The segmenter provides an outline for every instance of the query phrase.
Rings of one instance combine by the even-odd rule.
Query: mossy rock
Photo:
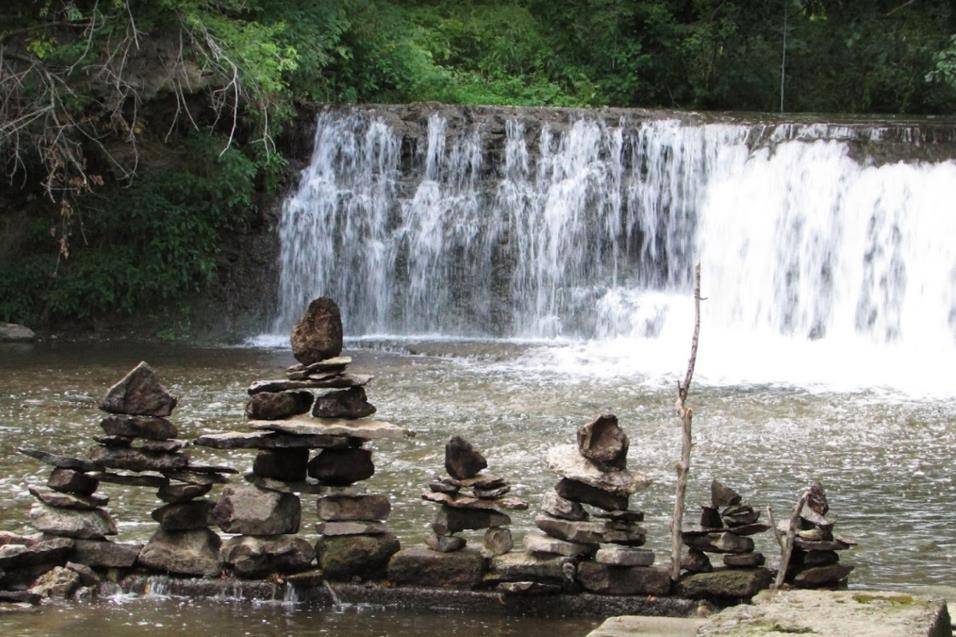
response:
[[[764,568],[752,569],[718,569],[711,572],[693,574],[682,577],[677,584],[676,592],[678,596],[696,599],[716,599],[720,600],[735,599],[748,599],[770,586],[772,579],[772,575],[770,571]]]

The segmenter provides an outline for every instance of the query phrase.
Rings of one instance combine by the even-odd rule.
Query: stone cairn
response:
[[[671,586],[665,570],[651,567],[656,557],[652,551],[643,548],[647,532],[639,523],[644,519],[643,511],[629,509],[630,495],[649,486],[650,482],[644,475],[627,470],[628,437],[619,426],[617,417],[608,413],[578,428],[576,445],[552,447],[547,456],[548,468],[560,477],[554,492],[546,495],[534,524],[542,531],[526,534],[523,544],[534,556],[548,558],[574,558],[565,568],[576,573],[576,583],[590,592],[615,595],[666,594]],[[594,507],[595,522],[583,505]]]
[[[403,437],[406,432],[391,423],[368,419],[377,409],[367,401],[364,387],[373,377],[346,372],[351,358],[342,356],[343,332],[339,309],[333,301],[325,297],[314,300],[293,331],[291,339],[293,354],[300,363],[288,368],[285,379],[254,381],[248,390],[249,397],[245,410],[251,431],[201,435],[193,444],[220,449],[256,449],[252,470],[244,475],[247,485],[226,487],[211,516],[224,532],[239,534],[223,543],[220,561],[239,577],[256,577],[272,573],[295,573],[309,569],[315,558],[327,580],[369,579],[383,576],[389,557],[399,549],[399,542],[385,524],[392,506],[386,495],[367,494],[359,483],[374,475],[372,451],[364,446],[372,439]],[[300,493],[318,494],[319,540],[315,548],[297,536],[301,519]],[[310,460],[310,450],[320,451]]]
[[[828,588],[845,586],[847,577],[854,567],[850,565],[840,564],[838,552],[848,549],[855,545],[853,541],[833,535],[835,518],[829,514],[829,504],[821,484],[814,482],[809,489],[808,497],[801,510],[786,578],[787,582],[796,587],[803,588]],[[777,532],[782,536],[786,536],[789,524],[789,520],[781,520],[778,524]]]
[[[422,498],[441,505],[425,542],[431,550],[446,553],[462,550],[466,544],[466,539],[455,533],[468,529],[478,530],[485,529],[483,540],[483,553],[485,557],[496,557],[509,552],[513,547],[513,539],[509,527],[512,519],[501,510],[522,510],[528,507],[527,501],[507,496],[511,489],[511,485],[502,478],[482,473],[488,467],[485,457],[467,441],[459,436],[453,436],[446,445],[444,462],[447,476],[435,475],[429,486],[429,491],[423,493]],[[470,495],[462,490],[470,490]]]
[[[705,573],[714,570],[706,553],[723,554],[723,562],[726,567],[733,569],[762,567],[766,561],[764,555],[754,550],[754,543],[750,536],[770,530],[768,525],[759,522],[760,512],[742,500],[740,494],[714,479],[711,485],[711,503],[701,506],[702,510],[699,526],[682,529],[682,541],[689,549],[688,553],[682,560],[682,569],[690,573]]]

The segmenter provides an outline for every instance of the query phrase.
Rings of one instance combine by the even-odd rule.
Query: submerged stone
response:
[[[449,475],[459,480],[471,478],[487,467],[487,462],[484,456],[466,440],[459,436],[454,436],[445,444],[445,468]]]
[[[484,559],[478,551],[466,548],[455,552],[445,553],[434,551],[426,547],[422,546],[401,550],[392,557],[388,566],[388,580],[395,585],[404,586],[415,586],[431,588],[447,588],[470,589],[481,583],[484,571]]]
[[[139,554],[138,561],[145,566],[158,571],[177,574],[213,577],[220,573],[219,552],[221,541],[218,535],[209,529],[200,529],[188,531],[165,531],[160,529],[151,538]]]
[[[400,543],[397,537],[390,533],[372,536],[358,535],[323,537],[316,543],[316,552],[318,556],[318,565],[328,579],[335,581],[350,581],[355,577],[363,580],[380,579],[385,576],[390,558],[400,550]]]
[[[599,417],[579,428],[577,432],[578,449],[581,455],[594,463],[599,467],[606,470],[625,469],[629,444],[629,439],[620,427],[616,416],[612,414],[606,414]]]
[[[220,552],[220,560],[240,577],[260,577],[274,573],[292,573],[307,570],[315,559],[315,551],[311,544],[304,539],[293,536],[281,536],[266,538],[261,538],[246,536],[238,536],[226,540],[222,545]]]
[[[291,343],[293,354],[298,361],[304,365],[310,365],[340,355],[343,345],[343,330],[339,306],[329,297],[321,297],[311,301],[306,312],[294,327],[291,336]]]
[[[103,411],[122,414],[156,416],[165,417],[171,414],[177,403],[177,399],[168,393],[166,389],[159,381],[155,373],[147,363],[141,362],[122,379],[109,389],[100,406]]]

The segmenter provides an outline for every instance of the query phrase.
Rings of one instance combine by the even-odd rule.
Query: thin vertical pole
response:
[[[782,41],[782,52],[780,76],[780,113],[784,113],[785,81],[786,50],[788,23],[788,6],[789,0],[783,0],[784,10],[783,36]]]

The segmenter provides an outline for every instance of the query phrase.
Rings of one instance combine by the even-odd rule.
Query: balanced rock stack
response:
[[[850,565],[839,564],[839,552],[850,548],[856,544],[849,540],[833,535],[835,520],[829,513],[828,501],[821,485],[815,482],[810,486],[808,497],[801,510],[788,569],[786,580],[794,586],[802,588],[810,588],[837,587],[845,585],[847,577],[854,567]],[[789,522],[783,519],[778,525],[778,533],[785,536]]]
[[[169,394],[148,364],[142,362],[108,390],[100,408],[109,414],[100,424],[106,435],[95,439],[99,444],[90,450],[90,459],[108,470],[93,475],[102,481],[157,489],[157,496],[164,504],[150,514],[161,525],[138,555],[139,563],[155,570],[177,574],[214,576],[219,573],[218,554],[221,538],[209,528],[213,501],[203,498],[215,484],[227,483],[226,473],[235,473],[230,467],[195,465],[184,449],[186,442],[178,438],[178,428],[168,419],[177,405],[177,399]]]
[[[250,396],[245,409],[252,431],[201,435],[193,444],[220,449],[256,449],[252,471],[244,475],[248,485],[226,487],[212,515],[224,532],[241,534],[224,542],[221,561],[239,576],[260,576],[270,573],[290,573],[307,569],[316,557],[327,579],[375,578],[382,575],[389,558],[400,546],[385,524],[391,508],[387,496],[367,494],[357,483],[373,476],[372,451],[364,446],[370,440],[403,437],[406,432],[391,423],[367,418],[377,411],[367,400],[364,387],[372,377],[347,373],[351,358],[341,356],[343,331],[338,306],[328,298],[315,299],[292,333],[292,351],[299,363],[289,368],[284,379],[254,381],[248,390]],[[318,494],[319,532],[322,536],[314,550],[304,539],[292,537],[299,531],[301,519],[300,493]],[[310,450],[320,450],[310,460]]]
[[[422,498],[441,505],[426,540],[427,547],[435,551],[448,553],[464,549],[467,540],[456,533],[469,529],[476,530],[485,529],[482,552],[487,557],[495,557],[509,552],[514,545],[510,528],[511,518],[501,510],[526,510],[529,504],[519,498],[507,496],[511,489],[511,485],[502,478],[482,473],[488,466],[485,457],[461,436],[454,436],[446,443],[444,464],[447,475],[435,475],[429,486],[429,491],[423,493]]]
[[[583,588],[591,592],[616,595],[661,594],[668,592],[670,584],[666,571],[652,567],[655,557],[652,551],[643,548],[647,531],[639,524],[643,519],[643,512],[629,509],[629,496],[651,484],[646,476],[627,470],[628,438],[618,424],[616,415],[603,415],[584,425],[577,432],[577,445],[556,446],[549,451],[547,459],[550,470],[561,478],[553,492],[546,495],[534,524],[544,533],[528,533],[524,539],[525,548],[537,556],[563,556],[577,559],[576,580]],[[588,505],[598,510],[592,514],[582,505]]]
[[[759,522],[760,513],[742,499],[739,493],[714,479],[711,485],[711,503],[703,505],[699,526],[682,529],[682,542],[689,547],[689,552],[682,560],[682,569],[691,573],[701,573],[713,571],[713,567],[706,553],[723,554],[723,564],[729,568],[757,568],[764,565],[765,559],[763,554],[754,550],[754,543],[750,536],[769,530],[769,526]]]

